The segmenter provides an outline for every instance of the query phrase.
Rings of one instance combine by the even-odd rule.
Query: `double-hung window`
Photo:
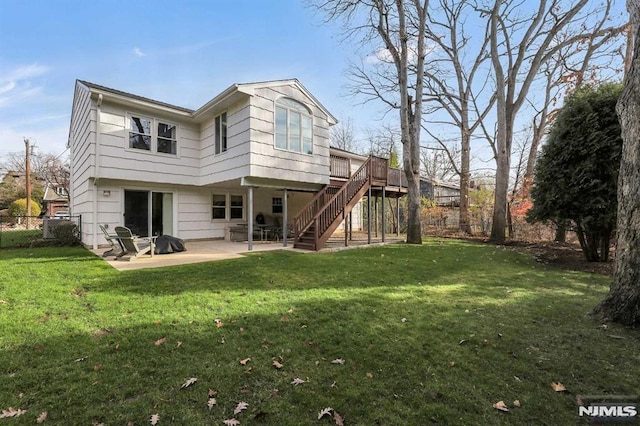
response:
[[[226,111],[215,118],[215,154],[219,154],[223,152],[227,151],[227,116]]]
[[[170,154],[177,155],[177,148],[176,127],[175,125],[159,122],[158,125],[157,152]]]
[[[223,220],[244,219],[244,196],[226,193],[217,193],[212,195],[212,219],[217,220]]]
[[[152,137],[151,133],[152,127],[152,120],[148,118],[133,116],[132,115],[130,121],[129,144],[130,148],[145,150],[150,151],[151,147]]]
[[[177,155],[177,125],[150,118],[134,115],[130,115],[129,140],[128,148],[173,155]]]
[[[286,150],[308,154],[313,154],[313,118],[306,106],[301,103],[289,98],[281,98],[276,101],[275,112],[275,147]]]

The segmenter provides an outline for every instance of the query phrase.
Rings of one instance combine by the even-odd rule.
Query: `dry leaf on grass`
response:
[[[28,410],[16,409],[12,407],[10,407],[6,410],[2,410],[2,413],[0,414],[0,418],[8,418],[17,417],[23,415]]]
[[[151,425],[157,425],[159,421],[160,417],[157,413],[152,415],[151,416],[149,421]]]
[[[320,411],[318,415],[318,419],[320,419],[326,415],[327,415],[331,416],[331,412],[334,410],[330,407],[326,407]]]
[[[235,409],[233,414],[235,415],[240,413],[248,408],[248,403],[244,402],[239,402]]]
[[[276,369],[281,369],[283,366],[283,364],[282,364],[276,360],[274,360],[272,364]]]
[[[233,418],[231,419],[227,419],[223,421],[224,424],[228,426],[235,426],[240,425],[240,423],[237,419]]]
[[[36,423],[40,424],[44,422],[47,418],[48,414],[46,411],[44,411],[37,417],[36,422]]]
[[[159,346],[167,342],[167,338],[165,337],[159,339],[153,343],[157,346]]]
[[[341,365],[345,363],[345,360],[341,358],[338,358],[331,361],[332,364],[337,364]]]
[[[505,401],[499,401],[493,404],[493,408],[504,412],[508,412],[509,410],[504,402]]]
[[[212,398],[210,397],[207,403],[208,408],[211,409],[215,406],[217,402],[215,398]]]
[[[521,402],[519,400],[515,400],[513,403],[514,406],[518,408],[521,408]]]
[[[342,417],[338,412],[334,410],[334,420],[336,425],[339,426],[344,426],[344,421]]]
[[[215,397],[215,395],[216,397],[218,393],[217,391],[213,389],[209,389],[208,393],[208,397],[211,398]]]
[[[302,384],[306,381],[299,378],[295,378],[291,383],[291,384],[296,386]]]
[[[246,358],[245,358],[239,361],[241,365],[246,365],[251,359],[252,358],[248,357]]]
[[[215,319],[214,321],[216,325],[217,329],[218,328],[224,327],[222,326],[224,325],[222,321],[218,319]]]
[[[556,392],[561,392],[566,391],[566,389],[564,385],[562,383],[558,382],[552,382],[551,385],[552,389]]]
[[[196,378],[191,378],[186,381],[186,382],[182,384],[181,388],[186,388],[194,384],[198,379]]]

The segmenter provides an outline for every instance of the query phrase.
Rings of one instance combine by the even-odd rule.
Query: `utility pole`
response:
[[[25,169],[26,191],[26,229],[30,229],[31,203],[31,193],[30,170],[30,142],[28,138],[24,138],[26,156],[25,159]]]

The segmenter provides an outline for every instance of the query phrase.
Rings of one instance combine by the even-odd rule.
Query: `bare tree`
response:
[[[36,180],[47,183],[56,187],[63,187],[68,193],[69,189],[70,169],[68,162],[62,159],[60,155],[56,155],[52,153],[43,153],[43,154],[31,156],[30,164],[31,174]],[[14,171],[24,175],[25,171],[25,159],[23,153],[9,153],[4,163],[4,167],[8,170]]]
[[[426,55],[425,40],[428,0],[319,0],[315,5],[326,14],[326,20],[343,19],[346,37],[350,39],[360,36],[361,47],[374,49],[366,60],[362,60],[360,64],[353,64],[350,73],[353,93],[385,104],[388,108],[399,112],[401,135],[403,166],[408,185],[408,205],[407,242],[418,244],[422,243],[420,215],[420,135],[422,116],[424,64]]]
[[[562,0],[540,0],[538,7],[529,13],[519,0],[495,0],[492,4],[485,6],[483,11],[489,18],[489,38],[491,62],[496,84],[496,138],[494,144],[494,150],[496,157],[496,182],[493,219],[492,223],[491,240],[500,243],[505,240],[510,164],[515,120],[542,66],[547,63],[558,51],[569,46],[575,46],[585,40],[585,34],[598,38],[613,31],[613,28],[593,29],[593,23],[600,21],[593,16],[603,12],[599,10],[586,10],[587,0],[579,0],[573,3]],[[559,37],[561,33],[571,34],[566,37]]]
[[[486,70],[482,65],[488,58],[488,36],[481,37],[482,43],[476,43],[472,41],[471,33],[477,33],[477,26],[470,31],[465,25],[475,11],[470,2],[457,0],[439,0],[428,18],[426,36],[428,41],[433,47],[429,57],[429,66],[425,70],[425,101],[430,117],[437,117],[433,112],[444,111],[444,119],[428,119],[429,123],[438,127],[453,126],[460,135],[460,147],[453,151],[425,125],[426,132],[438,142],[448,155],[460,180],[460,229],[464,232],[471,234],[469,206],[470,163],[471,157],[471,137],[491,109],[496,96],[482,96],[488,80]],[[459,162],[454,161],[455,151],[459,151]]]
[[[333,147],[347,151],[354,152],[356,149],[355,135],[353,123],[353,119],[351,117],[347,117],[331,128],[330,135],[330,142]]]
[[[387,158],[391,160],[395,153],[397,156],[397,150],[401,143],[401,134],[400,129],[389,124],[385,124],[375,128],[367,130],[367,140],[369,144],[369,149],[368,154],[384,158]]]
[[[613,0],[607,0],[602,7],[602,12],[599,16],[590,33],[584,33],[584,38],[576,45],[569,45],[557,51],[548,62],[542,65],[541,72],[543,76],[544,98],[540,105],[531,105],[536,111],[533,121],[533,134],[523,180],[523,195],[528,194],[533,179],[534,167],[540,145],[547,131],[548,125],[552,124],[558,110],[555,107],[564,95],[573,92],[585,84],[596,84],[613,78],[617,80],[623,67],[623,62],[619,57],[624,49],[624,41],[622,35],[626,33],[629,27],[627,22],[602,32],[606,24],[612,20],[611,11]],[[571,37],[568,33],[563,33],[558,36],[564,39]],[[581,33],[586,30],[581,28]]]
[[[443,181],[450,181],[460,174],[457,165],[460,161],[460,148],[456,147],[440,148],[426,147],[422,146],[421,159],[423,173],[432,180]]]
[[[633,41],[633,53],[630,67],[626,76],[623,91],[617,105],[617,112],[621,123],[623,143],[621,165],[619,173],[617,198],[618,202],[617,219],[617,245],[614,275],[609,294],[595,309],[596,313],[607,319],[631,326],[640,325],[640,270],[637,266],[640,262],[640,207],[638,203],[640,196],[640,4],[635,0],[627,0],[627,9],[631,18]]]

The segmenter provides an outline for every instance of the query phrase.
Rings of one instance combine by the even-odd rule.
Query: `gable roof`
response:
[[[249,96],[253,95],[255,90],[261,88],[282,86],[283,85],[294,85],[310,99],[328,118],[330,124],[337,124],[337,119],[296,79],[286,79],[282,80],[277,80],[249,83],[237,83],[230,86],[212,99],[196,110],[175,105],[145,97],[82,80],[77,80],[77,83],[83,85],[92,92],[105,95],[111,98],[125,102],[134,102],[149,107],[154,107],[162,109],[168,109],[190,117],[196,121],[210,111],[225,107],[227,104],[236,100],[241,96]]]

